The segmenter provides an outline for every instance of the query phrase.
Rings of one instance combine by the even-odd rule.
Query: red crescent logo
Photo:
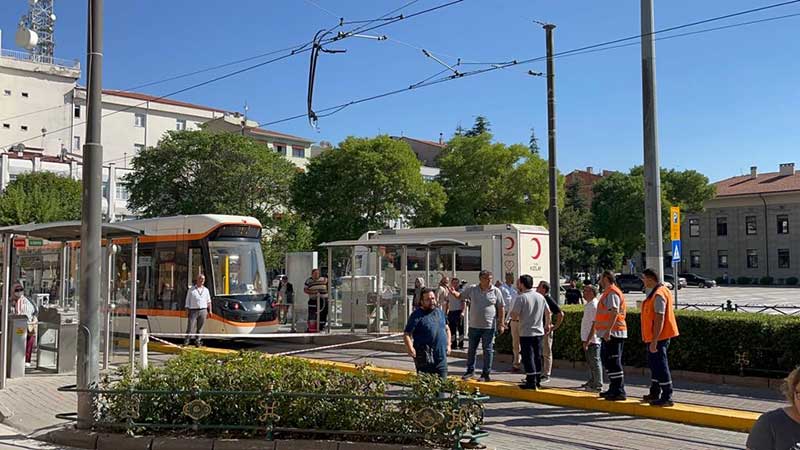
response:
[[[531,257],[535,260],[539,258],[541,254],[541,250],[542,250],[541,244],[538,238],[535,237],[531,239],[533,240],[531,241],[535,242],[537,250],[536,251],[535,255]]]
[[[507,236],[503,239],[509,241],[509,243],[507,247],[505,247],[505,250],[510,250],[514,248],[515,242],[514,238],[510,236]]]

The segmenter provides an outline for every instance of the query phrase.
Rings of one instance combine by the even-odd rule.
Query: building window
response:
[[[756,235],[757,233],[757,221],[756,216],[746,216],[745,218],[746,230],[746,235]]]
[[[305,148],[301,147],[297,147],[293,146],[292,149],[292,156],[296,158],[305,158]]]
[[[788,215],[777,215],[777,234],[789,234],[789,220]]]
[[[75,152],[80,151],[81,141],[81,140],[80,136],[73,136],[72,145],[72,150]]]
[[[76,118],[80,118],[81,116],[81,109],[80,105],[74,105],[74,117]]]
[[[718,253],[718,268],[728,268],[728,251],[726,250],[719,250]]]
[[[286,150],[286,146],[282,144],[275,144],[275,146],[276,152],[284,156],[286,156],[287,155]]]
[[[790,268],[790,253],[789,249],[778,249],[778,268]]]
[[[28,126],[26,125],[21,125],[20,128],[21,131],[28,131]]]
[[[186,120],[184,119],[176,119],[176,130],[181,131],[186,130]]]
[[[3,126],[3,128],[8,129],[12,128],[10,127],[12,126],[8,123],[4,123]]]
[[[690,219],[689,222],[689,233],[690,237],[699,237],[700,235],[700,228],[699,219]]]
[[[5,91],[4,89],[4,96],[10,96],[12,92],[11,91],[6,89]]]
[[[27,98],[29,97],[29,94],[26,92],[22,92],[21,95],[22,97]]]
[[[701,267],[700,262],[700,252],[696,250],[692,250],[691,252],[690,250],[690,264],[691,268],[699,268]]]
[[[135,119],[134,123],[135,127],[145,127],[146,125],[146,118],[145,114],[141,113],[135,113]]]
[[[717,220],[717,236],[727,236],[727,218],[725,217],[718,217]]]
[[[118,200],[122,200],[127,201],[129,198],[129,193],[125,186],[119,183],[116,184],[116,189],[115,198]]]
[[[758,257],[757,250],[753,249],[747,249],[747,268],[758,268]]]
[[[142,151],[144,150],[145,146],[142,144],[134,144],[134,154],[137,155]]]

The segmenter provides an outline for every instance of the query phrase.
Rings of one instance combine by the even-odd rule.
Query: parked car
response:
[[[699,275],[691,273],[682,273],[678,276],[685,278],[688,286],[695,286],[703,288],[711,288],[716,286],[716,282],[709,278],[703,277]]]
[[[625,293],[632,291],[645,292],[644,285],[639,274],[618,274],[616,278],[617,283],[621,290]]]
[[[681,289],[688,286],[686,278],[679,276],[678,279],[678,288]],[[669,283],[673,285],[674,287],[674,279],[673,275],[669,274],[665,274],[664,279],[665,283]]]

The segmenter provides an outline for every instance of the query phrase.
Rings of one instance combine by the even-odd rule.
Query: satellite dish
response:
[[[19,27],[16,33],[15,37],[15,41],[18,46],[29,50],[33,49],[37,45],[38,41],[38,35],[35,31],[28,29],[24,27]]]

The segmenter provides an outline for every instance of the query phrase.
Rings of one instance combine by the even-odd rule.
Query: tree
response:
[[[82,188],[80,182],[67,177],[60,176],[51,172],[33,172],[19,175],[16,179],[10,182],[6,188],[0,195],[0,225],[13,225],[31,223],[43,223],[67,220],[78,220],[81,216],[81,194]]]
[[[130,192],[129,207],[146,217],[214,213],[252,216],[261,221],[265,228],[272,228],[275,215],[284,212],[290,200],[289,192],[297,168],[285,158],[252,139],[233,133],[215,133],[202,131],[171,131],[154,147],[147,148],[134,157],[132,162],[133,172],[125,176],[124,182]]]
[[[483,116],[478,115],[476,118],[472,129],[466,132],[464,136],[473,137],[478,136],[482,134],[490,132],[490,122]]]
[[[411,226],[415,228],[432,227],[436,227],[441,225],[441,221],[445,211],[445,206],[447,202],[447,196],[441,184],[436,181],[429,181],[424,184],[424,195],[422,196],[411,221]]]
[[[501,143],[490,143],[492,137],[488,132],[474,136],[456,136],[450,141],[440,157],[440,181],[448,198],[442,223],[446,225],[460,225],[504,223],[546,224],[545,210],[548,206],[548,179],[546,162],[535,155],[531,155],[527,148],[521,145],[507,146]]]
[[[683,211],[690,212],[701,212],[704,208],[704,203],[714,197],[715,193],[715,186],[711,184],[706,176],[694,170],[677,171],[672,169],[668,170],[661,169],[661,173],[662,189],[670,206],[679,206]]]
[[[584,271],[593,266],[587,241],[591,238],[591,213],[580,193],[580,182],[576,182],[567,186],[565,195],[564,208],[560,210],[559,219],[560,241],[560,252],[562,267],[565,273],[573,274],[580,270]]]
[[[407,143],[385,136],[379,136],[371,139],[350,137],[339,144],[338,148],[324,153],[310,162],[305,173],[299,174],[292,188],[293,204],[303,219],[313,226],[315,242],[357,238],[366,231],[384,228],[390,221],[405,219],[415,223],[423,223],[443,208],[444,199],[440,190],[426,184],[420,173],[420,163]]]
[[[535,130],[532,126],[531,130],[531,133],[528,147],[531,153],[537,156],[541,155],[540,154],[540,148],[538,143],[538,139],[535,133]]]
[[[262,248],[265,261],[265,265],[269,268],[280,268],[284,267],[286,253],[291,252],[310,251],[313,247],[313,232],[306,222],[301,219],[297,214],[292,213],[280,215],[273,222],[273,227],[269,232],[264,234],[262,241]]]

